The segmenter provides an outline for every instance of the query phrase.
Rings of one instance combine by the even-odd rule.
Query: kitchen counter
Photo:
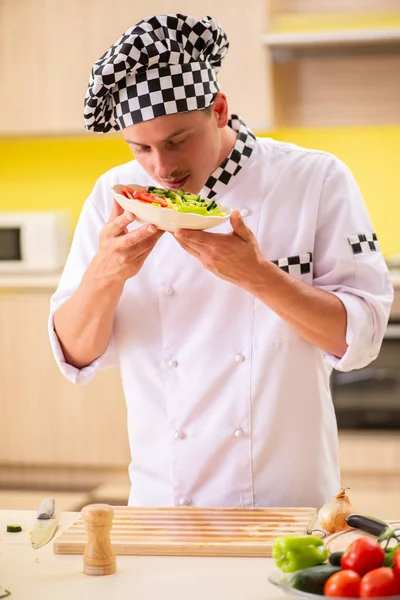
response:
[[[117,574],[95,577],[82,574],[82,555],[54,555],[53,550],[53,540],[38,550],[31,549],[29,533],[36,515],[35,511],[24,511],[2,510],[0,514],[0,585],[11,591],[10,600],[126,600],[239,600],[278,600],[286,596],[268,582],[268,574],[275,569],[272,559],[262,558],[242,558],[117,556]],[[80,517],[79,513],[66,512],[60,514],[60,525],[55,537]],[[20,533],[6,533],[7,523],[20,524],[24,530]]]
[[[61,272],[49,272],[51,273],[32,274],[28,273],[24,274],[0,274],[0,289],[4,289],[21,290],[25,289],[29,290],[36,289],[47,289],[53,291],[57,288],[61,276]]]

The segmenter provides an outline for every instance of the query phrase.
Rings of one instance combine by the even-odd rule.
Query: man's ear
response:
[[[213,105],[213,113],[216,119],[219,128],[223,128],[227,125],[229,117],[229,113],[227,100],[226,95],[221,92],[218,92],[214,100]]]

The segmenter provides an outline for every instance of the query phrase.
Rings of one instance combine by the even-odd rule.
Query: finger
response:
[[[124,210],[120,204],[114,198],[113,200],[113,204],[112,208],[108,222],[109,222],[113,221],[116,217],[122,215],[124,212]]]
[[[182,240],[186,243],[196,243],[204,246],[208,246],[215,243],[219,239],[226,237],[226,235],[224,234],[211,233],[202,231],[198,231],[185,229],[179,229],[173,234],[178,241]]]
[[[155,244],[162,235],[163,235],[164,231],[158,229],[153,225],[145,225],[134,230],[125,235],[120,237],[118,241],[117,248],[124,249],[128,249],[133,247],[137,245],[143,241],[149,240]]]
[[[234,233],[239,237],[245,241],[250,241],[253,237],[253,232],[248,228],[243,219],[239,210],[235,210],[232,214],[230,220]]]
[[[179,240],[179,242],[180,246],[190,254],[200,260],[201,254],[198,250],[194,249],[191,245],[187,244],[184,242]]]
[[[123,214],[117,216],[111,221],[106,225],[106,231],[109,236],[114,237],[119,236],[124,233],[126,228],[128,224],[134,221],[136,217],[131,213],[127,212],[123,212]]]
[[[140,242],[135,248],[135,259],[139,260],[142,258],[146,258],[151,252],[154,248],[158,240],[158,239],[150,241],[142,242]]]

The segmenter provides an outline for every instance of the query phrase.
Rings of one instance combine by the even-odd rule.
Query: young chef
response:
[[[127,406],[130,447],[131,505],[256,506],[320,506],[337,492],[339,485],[337,425],[328,384],[332,367],[345,372],[366,366],[379,352],[392,298],[392,288],[379,245],[357,185],[345,165],[330,154],[255,136],[238,115],[229,114],[226,96],[218,90],[217,73],[229,46],[222,28],[210,17],[200,20],[178,14],[146,18],[131,28],[94,64],[85,100],[85,128],[95,132],[121,131],[136,158],[101,175],[83,207],[65,270],[51,302],[50,338],[60,371],[73,383],[86,384],[101,367],[120,365]],[[181,189],[216,199],[234,210],[231,221],[206,232],[184,230],[171,235],[139,223],[114,202],[110,188],[118,183]]]

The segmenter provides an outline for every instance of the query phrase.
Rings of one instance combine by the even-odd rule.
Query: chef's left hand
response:
[[[181,229],[175,232],[175,236],[180,245],[189,253],[198,259],[205,268],[221,278],[246,288],[261,265],[265,260],[259,248],[255,235],[246,225],[239,211],[235,210],[232,214],[230,220],[233,231],[227,234]]]

